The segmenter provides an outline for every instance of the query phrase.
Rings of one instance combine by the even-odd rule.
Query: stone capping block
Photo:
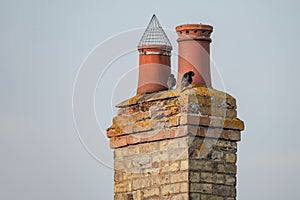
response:
[[[224,101],[224,105],[225,104],[232,108],[236,108],[236,102],[235,98],[228,94],[211,88],[206,87],[202,85],[191,85],[191,86],[182,91],[179,89],[167,91],[161,91],[153,93],[149,93],[139,94],[133,97],[118,104],[117,105],[116,107],[121,108],[127,107],[138,104],[154,101],[159,101],[172,98],[188,98],[190,102],[195,100],[195,96],[207,97],[211,97],[211,101],[220,100],[222,101],[216,101],[219,102]]]

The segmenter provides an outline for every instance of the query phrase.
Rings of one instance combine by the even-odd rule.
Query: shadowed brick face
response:
[[[112,126],[107,129],[107,135],[110,139],[110,145],[114,150],[114,186],[115,200],[161,200],[165,199],[180,200],[209,200],[236,200],[236,175],[237,143],[241,138],[240,132],[245,128],[243,122],[237,118],[236,102],[233,97],[223,92],[197,85],[193,85],[183,91],[179,90],[163,91],[150,94],[141,94],[119,104],[118,115],[114,117]]]

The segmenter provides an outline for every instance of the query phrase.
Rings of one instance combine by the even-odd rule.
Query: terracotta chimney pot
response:
[[[176,31],[178,35],[178,40],[177,38],[178,46],[178,82],[177,87],[180,87],[180,83],[183,75],[188,71],[192,71],[196,74],[193,78],[193,84],[202,84],[211,87],[210,58],[210,45],[211,41],[212,41],[210,37],[213,30],[213,26],[202,24],[183,24],[185,25],[180,25],[176,27]]]

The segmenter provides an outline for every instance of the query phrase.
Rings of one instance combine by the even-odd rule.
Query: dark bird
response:
[[[169,78],[168,76],[167,84],[168,90],[171,90],[176,84],[176,80],[173,74],[170,74]]]
[[[193,79],[191,78],[195,75],[193,71],[190,71],[184,74],[182,79],[181,82],[181,87],[182,89],[188,86],[192,83]]]

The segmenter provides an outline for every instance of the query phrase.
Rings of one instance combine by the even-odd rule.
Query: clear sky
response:
[[[278,1],[264,0],[240,1],[236,0],[220,1],[112,1],[30,0],[25,1],[3,0],[0,3],[0,86],[1,90],[0,119],[0,199],[11,200],[67,199],[78,200],[86,199],[90,200],[113,199],[113,169],[98,162],[111,166],[112,154],[103,131],[109,126],[116,109],[110,107],[125,97],[130,97],[134,92],[137,79],[134,70],[138,61],[137,53],[131,49],[129,53],[115,61],[100,81],[96,90],[96,120],[94,114],[87,112],[86,123],[100,121],[100,128],[91,130],[90,136],[81,131],[82,143],[80,141],[73,121],[72,102],[73,85],[80,66],[94,48],[105,41],[109,38],[121,39],[129,31],[131,39],[119,44],[125,46],[132,41],[137,42],[141,35],[141,28],[145,28],[151,17],[155,13],[176,47],[172,33],[176,25],[187,23],[207,23],[214,26],[211,49],[212,58],[224,83],[225,91],[237,98],[239,118],[245,121],[246,127],[238,147],[238,199],[245,200],[259,199],[266,200],[300,199],[299,185],[300,151],[299,143],[300,137],[298,128],[300,109],[300,82],[299,78],[300,26],[299,0]],[[127,78],[131,77],[127,84],[118,85],[113,81]],[[122,74],[131,70],[133,74],[123,77]],[[129,47],[134,49],[137,43],[130,43]],[[108,52],[112,52],[111,46],[107,45]],[[213,84],[218,85],[213,75]],[[111,92],[111,87],[115,88],[115,92]],[[100,71],[103,66],[98,64]],[[82,142],[86,144],[84,149]]]

